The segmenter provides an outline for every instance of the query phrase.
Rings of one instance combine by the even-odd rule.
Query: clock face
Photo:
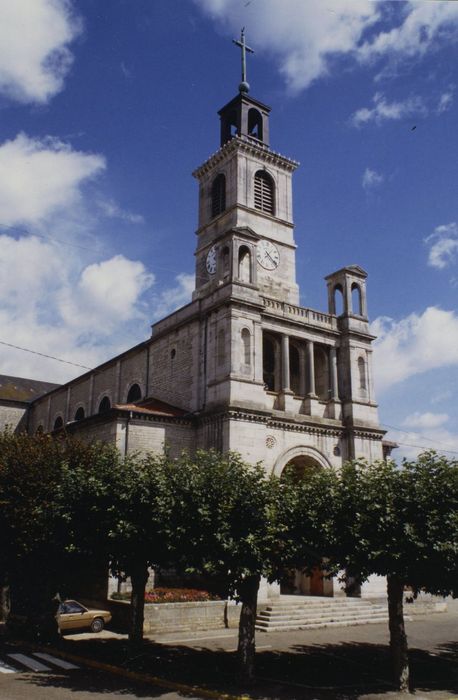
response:
[[[279,264],[280,260],[279,252],[275,245],[269,241],[265,240],[261,240],[257,246],[257,261],[264,269],[268,270],[272,270],[276,269]]]
[[[216,247],[217,246],[213,245],[208,252],[206,258],[206,267],[208,274],[212,275],[216,273]]]

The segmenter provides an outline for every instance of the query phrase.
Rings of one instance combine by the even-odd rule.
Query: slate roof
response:
[[[52,390],[59,387],[58,384],[40,381],[32,379],[3,375],[0,375],[0,401],[14,401],[24,403],[29,403]]]

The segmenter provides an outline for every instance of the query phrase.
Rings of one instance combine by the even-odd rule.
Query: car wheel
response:
[[[103,630],[104,626],[104,622],[102,618],[95,618],[91,623],[91,631],[95,633],[101,632]]]

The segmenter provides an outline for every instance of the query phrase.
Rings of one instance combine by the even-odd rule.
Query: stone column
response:
[[[337,362],[337,355],[335,347],[330,347],[329,352],[330,368],[331,390],[331,400],[338,400],[338,385]]]
[[[282,337],[282,355],[281,360],[282,380],[282,384],[281,388],[282,392],[290,392],[290,383],[289,350],[289,336],[284,334]]]
[[[315,384],[314,352],[314,344],[312,340],[308,340],[306,345],[307,355],[307,380],[308,395],[314,398],[316,397]]]
[[[299,391],[300,395],[305,397],[307,393],[307,383],[306,360],[306,353],[305,348],[302,344],[299,348]]]

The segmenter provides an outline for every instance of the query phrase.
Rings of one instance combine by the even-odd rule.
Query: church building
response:
[[[312,466],[337,469],[347,460],[361,457],[371,461],[385,457],[373,386],[372,341],[367,314],[366,293],[367,272],[353,263],[326,276],[328,302],[326,311],[300,307],[296,273],[292,181],[298,162],[276,152],[270,145],[269,106],[250,96],[248,83],[243,79],[237,95],[220,109],[220,148],[192,173],[198,183],[198,222],[195,258],[195,289],[191,302],[153,325],[151,336],[140,344],[62,386],[46,387],[18,411],[12,394],[5,403],[0,395],[0,413],[5,421],[32,433],[66,430],[85,438],[114,443],[123,454],[133,451],[162,451],[166,446],[172,455],[199,448],[238,451],[247,463],[263,462],[266,472],[279,475],[291,463],[299,470]],[[299,593],[313,593],[309,577],[297,582]],[[320,594],[332,594],[333,582],[321,581]]]

